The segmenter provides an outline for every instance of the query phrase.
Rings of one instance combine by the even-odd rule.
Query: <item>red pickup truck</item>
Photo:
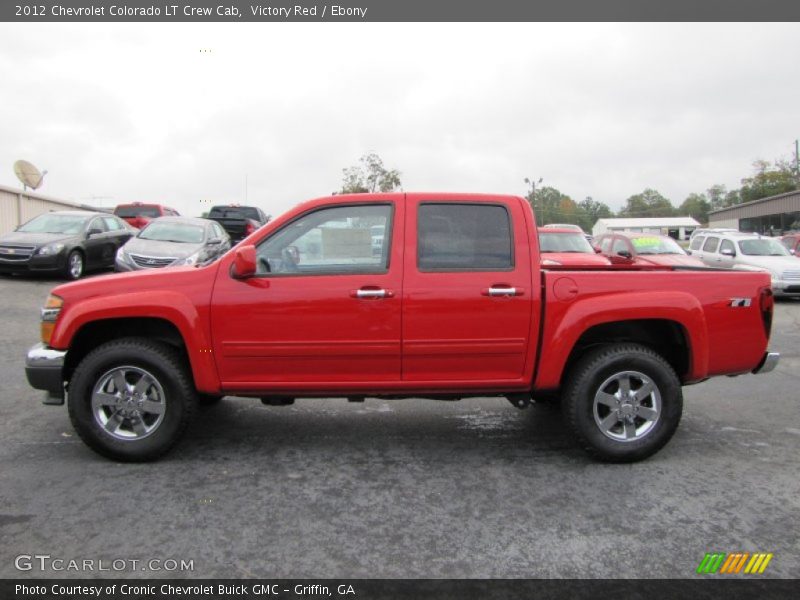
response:
[[[779,354],[767,352],[773,307],[769,276],[762,273],[657,267],[627,271],[623,269],[542,268],[534,216],[527,201],[510,195],[409,194],[338,195],[306,202],[266,225],[212,265],[105,276],[55,287],[42,311],[42,341],[27,354],[26,371],[31,386],[47,391],[45,403],[67,405],[74,427],[86,444],[107,457],[130,461],[153,460],[169,449],[184,431],[198,403],[213,401],[225,395],[257,397],[267,404],[289,404],[297,397],[363,397],[455,399],[470,396],[503,396],[522,409],[539,396],[559,396],[567,425],[582,446],[599,459],[619,462],[640,460],[659,450],[675,432],[682,413],[682,387],[714,376],[766,372],[775,367]],[[377,226],[386,232],[377,251],[371,231]]]

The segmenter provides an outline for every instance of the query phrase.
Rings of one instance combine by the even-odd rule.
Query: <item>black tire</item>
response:
[[[630,343],[604,346],[587,353],[569,372],[562,396],[562,409],[566,424],[584,449],[598,459],[609,462],[635,462],[651,456],[663,447],[675,433],[681,418],[683,402],[681,384],[675,372],[663,357],[645,346]]]
[[[125,462],[142,462],[155,460],[169,450],[184,432],[195,412],[197,401],[196,392],[185,362],[177,350],[165,344],[142,338],[124,338],[103,344],[88,354],[75,369],[68,390],[68,409],[72,424],[83,441],[102,456]],[[126,403],[124,394],[118,391],[124,385],[130,398]],[[93,394],[98,389],[98,403],[93,403]],[[118,376],[123,376],[124,383],[118,383]],[[138,389],[141,394],[133,395]]]
[[[66,279],[73,280],[78,280],[84,274],[85,268],[85,260],[83,254],[78,250],[73,250],[68,254],[63,274]]]

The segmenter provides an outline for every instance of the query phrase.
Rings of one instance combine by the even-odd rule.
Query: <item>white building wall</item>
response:
[[[737,218],[733,218],[714,220],[712,215],[709,222],[709,228],[724,228],[739,229],[739,222]]]
[[[47,212],[57,210],[93,210],[89,207],[78,204],[47,197],[17,189],[0,186],[0,235],[10,232],[34,217]]]

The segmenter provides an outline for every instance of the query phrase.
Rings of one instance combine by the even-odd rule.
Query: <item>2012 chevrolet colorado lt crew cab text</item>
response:
[[[55,287],[42,311],[42,341],[27,354],[26,371],[31,386],[47,391],[46,404],[66,404],[74,427],[90,448],[117,460],[151,461],[170,449],[185,429],[198,403],[227,395],[257,397],[269,404],[289,404],[297,397],[459,398],[469,396],[500,396],[521,408],[540,395],[560,396],[566,423],[584,448],[603,461],[634,461],[650,456],[670,440],[682,415],[682,386],[715,376],[765,372],[775,367],[779,355],[767,352],[773,307],[769,276],[763,273],[671,268],[621,269],[541,268],[534,212],[522,197],[494,195],[410,194],[337,195],[303,203],[253,234],[212,265],[105,276]],[[385,232],[378,252],[370,231],[378,225]]]

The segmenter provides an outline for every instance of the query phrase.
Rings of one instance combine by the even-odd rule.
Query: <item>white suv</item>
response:
[[[713,267],[748,270],[761,270],[771,273],[773,293],[778,296],[800,297],[800,263],[777,239],[751,233],[729,232],[724,233],[708,232],[694,237],[690,244],[690,254],[700,259],[707,265]]]

